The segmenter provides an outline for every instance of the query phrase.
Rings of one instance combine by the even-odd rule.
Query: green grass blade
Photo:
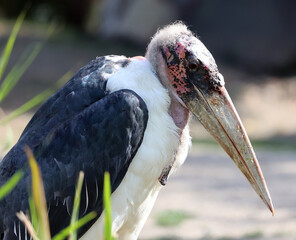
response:
[[[21,56],[19,60],[14,66],[13,68],[8,74],[0,86],[0,104],[16,84],[22,76],[27,69],[32,63],[39,53],[46,41],[53,33],[56,27],[56,23],[51,23],[47,30],[45,41],[41,42],[38,42],[35,46],[33,50],[29,48],[26,49],[26,50]],[[6,67],[7,63],[7,62],[6,63],[3,71],[3,73]],[[11,48],[10,52],[13,49]],[[2,60],[4,59],[6,58],[2,58]],[[2,76],[3,75],[1,75],[0,80]]]
[[[104,231],[105,236],[105,240],[112,240],[112,225],[111,206],[111,193],[110,178],[110,174],[107,172],[105,172],[104,177],[104,192],[103,199],[105,214],[104,228],[105,232]]]
[[[7,194],[9,194],[12,190],[17,184],[23,176],[23,174],[24,174],[22,170],[19,170],[2,186],[1,185],[0,192],[0,200],[4,198]]]
[[[32,194],[30,194],[29,199],[29,204],[30,212],[31,222],[35,231],[38,230],[38,219],[37,215],[36,210],[33,199]]]
[[[5,70],[11,54],[16,38],[18,33],[20,29],[26,14],[26,10],[25,10],[21,12],[21,13],[18,17],[11,33],[9,38],[7,42],[4,50],[2,55],[0,59],[0,81],[2,77]]]
[[[67,80],[69,80],[73,73],[72,71],[69,71],[65,74],[58,80],[53,88],[50,88],[44,91],[37,95],[33,98],[12,112],[11,113],[0,120],[0,125],[2,125],[6,124],[12,120],[28,111],[37,105],[43,102],[48,98],[55,92],[57,88],[61,87]]]
[[[42,43],[37,43],[32,51],[30,48],[27,48],[25,52],[22,55],[19,60],[8,74],[4,80],[3,81],[0,87],[0,104],[16,84],[27,69],[38,55],[42,47]]]
[[[32,193],[33,203],[35,208],[36,214],[38,221],[38,229],[35,229],[38,238],[44,240],[49,240],[51,239],[50,234],[49,222],[47,213],[47,209],[45,196],[41,172],[37,163],[29,147],[26,147],[25,149],[31,170],[32,178]]]
[[[80,198],[83,181],[84,177],[84,173],[80,171],[78,181],[76,187],[75,196],[74,201],[72,214],[71,218],[70,227],[74,227],[73,226],[77,221],[79,216]],[[77,231],[72,231],[70,235],[69,240],[76,240],[77,238]]]
[[[86,215],[82,218],[77,221],[72,225],[69,226],[64,229],[59,233],[52,238],[52,240],[62,240],[64,239],[71,234],[72,231],[77,231],[77,229],[78,229],[84,225],[88,222],[95,218],[98,215],[94,212],[90,212],[90,213]]]
[[[6,124],[17,117],[23,114],[31,109],[35,106],[41,103],[49,97],[54,92],[50,90],[46,90],[41,93],[37,95],[33,98],[24,104],[20,107],[16,109],[12,112],[0,120],[0,125],[2,125]]]

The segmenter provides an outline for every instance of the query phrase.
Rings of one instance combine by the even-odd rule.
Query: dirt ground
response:
[[[150,217],[141,234],[141,239],[164,239],[221,240],[233,239],[290,240],[296,239],[296,171],[295,150],[290,152],[258,150],[257,154],[270,191],[275,209],[274,218],[261,200],[251,188],[246,180],[229,158],[222,150],[213,149],[195,145],[188,159],[175,176],[171,176],[168,183],[161,192]],[[159,226],[156,220],[159,214],[168,210],[186,212],[192,217],[183,221],[180,225],[168,227]]]

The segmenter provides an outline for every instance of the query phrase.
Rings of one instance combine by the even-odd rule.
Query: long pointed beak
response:
[[[224,87],[220,87],[218,91],[212,91],[209,93],[203,91],[196,87],[194,87],[194,94],[187,98],[184,102],[189,109],[199,120],[202,124],[221,146],[234,162],[247,179],[253,188],[273,214],[274,216],[274,211],[271,198],[258,162],[246,132],[235,108],[229,96],[227,91]]]

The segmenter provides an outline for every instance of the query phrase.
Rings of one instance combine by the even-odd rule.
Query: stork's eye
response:
[[[188,67],[190,71],[196,71],[198,69],[200,62],[195,58],[191,56],[190,57],[189,56],[187,60],[188,62]]]
[[[170,54],[167,59],[168,64],[169,63],[174,59],[174,55],[172,54]]]

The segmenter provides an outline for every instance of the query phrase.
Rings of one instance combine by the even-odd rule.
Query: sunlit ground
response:
[[[296,180],[296,151],[272,151],[260,150],[256,152],[266,179],[273,201],[275,209],[274,218],[261,200],[251,188],[246,180],[229,158],[221,150],[195,145],[189,158],[176,175],[171,178],[160,194],[152,213],[141,235],[141,239],[241,239],[296,239],[296,188],[294,184]],[[183,218],[175,224],[164,225],[158,222],[159,217],[168,211],[186,214],[189,218]],[[173,217],[178,218],[178,215]]]

